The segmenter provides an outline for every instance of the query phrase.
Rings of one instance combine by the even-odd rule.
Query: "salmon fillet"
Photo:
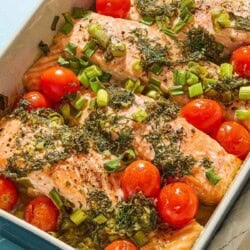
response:
[[[207,1],[199,0],[195,0],[195,8],[194,17],[191,23],[185,27],[184,32],[191,28],[200,26],[206,29],[210,34],[214,35],[216,41],[224,45],[225,48],[224,51],[225,54],[229,54],[235,49],[243,45],[250,44],[250,31],[245,31],[243,30],[230,28],[217,30],[214,29],[211,14],[212,11],[218,9],[233,13],[235,15],[250,19],[250,11],[249,13],[250,5],[250,0],[243,1],[225,0],[211,0]],[[132,20],[140,20],[141,16],[136,6],[136,0],[131,0],[131,8],[129,13],[127,17]],[[168,0],[160,0],[158,1],[147,1],[148,5],[154,5],[156,4],[160,6],[164,3],[168,5],[174,1]],[[180,32],[178,36],[179,38],[183,38],[183,32]]]

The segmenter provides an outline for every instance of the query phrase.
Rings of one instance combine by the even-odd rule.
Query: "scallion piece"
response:
[[[174,33],[178,33],[179,31],[183,29],[186,24],[186,22],[184,20],[180,19],[179,20],[173,27],[172,30]]]
[[[79,58],[79,62],[81,66],[85,68],[91,65],[90,64],[90,63],[87,59]]]
[[[135,83],[133,80],[129,79],[125,82],[124,88],[127,90],[132,91],[134,89]]]
[[[223,28],[230,28],[232,27],[232,23],[231,22],[229,13],[224,10],[213,10],[211,13],[212,18],[213,22],[214,28],[218,30],[218,29]]]
[[[139,94],[142,93],[145,88],[145,86],[143,85],[141,85],[137,87],[135,91],[135,93]]]
[[[175,70],[174,72],[173,79],[175,84],[180,85],[185,85],[187,80],[187,71],[183,70]]]
[[[108,45],[110,40],[110,36],[107,33],[99,23],[91,23],[88,27],[88,32],[92,38],[94,38],[103,48],[107,48]]]
[[[89,80],[85,72],[84,71],[82,72],[78,75],[78,79],[85,88],[88,88],[89,86]]]
[[[69,42],[64,50],[66,52],[71,56],[75,56],[76,55],[76,51],[77,47],[76,45],[70,42]]]
[[[162,29],[162,32],[172,38],[175,38],[176,36],[176,35],[175,31],[174,31],[170,29]]]
[[[94,77],[98,77],[102,75],[102,70],[98,67],[96,65],[92,65],[84,69],[85,74],[86,74],[89,79]]]
[[[58,16],[54,16],[53,20],[51,24],[51,30],[54,31],[56,30],[56,27],[60,17]]]
[[[197,83],[189,87],[188,88],[189,96],[190,98],[198,96],[202,94],[203,94],[203,90],[202,85],[201,83]]]
[[[97,96],[96,101],[98,106],[101,107],[106,107],[108,105],[108,101],[109,97],[108,98],[108,93],[107,91],[103,89],[99,89],[97,93]]]
[[[221,177],[216,174],[214,170],[214,167],[209,167],[211,168],[208,168],[205,172],[206,177],[208,180],[212,185],[216,185],[221,179]]]
[[[245,109],[247,110],[236,110],[235,113],[237,119],[240,120],[246,120],[250,119],[250,109]]]
[[[86,57],[89,58],[94,54],[98,47],[95,41],[93,40],[92,40],[88,42],[83,49],[83,52]]]
[[[177,86],[173,86],[169,89],[170,91],[170,95],[173,96],[183,95],[184,93],[183,86],[181,85],[175,85]]]
[[[244,87],[240,87],[239,94],[239,99],[242,100],[250,100],[250,86],[246,86]]]
[[[192,85],[198,83],[199,81],[199,77],[195,74],[191,72],[188,71],[187,74],[187,78],[186,82],[188,85]]]
[[[154,90],[150,90],[146,95],[151,98],[156,100],[159,99],[160,95],[160,93],[158,91]]]
[[[70,33],[72,31],[73,27],[73,23],[70,13],[64,13],[61,15],[63,15],[65,22],[61,28],[60,31],[66,35]]]
[[[71,108],[69,104],[68,103],[64,103],[60,108],[60,112],[65,120],[68,121],[70,119],[71,115]]]
[[[104,87],[102,85],[101,83],[98,78],[99,77],[94,77],[90,79],[89,78],[90,87],[93,92],[97,93],[98,91],[99,90]]]
[[[64,58],[60,56],[58,59],[58,61],[57,61],[59,65],[64,66],[66,67],[70,65],[70,64],[69,60]]]
[[[155,21],[156,20],[152,17],[143,17],[138,21],[148,26],[151,26]]]
[[[180,3],[180,9],[181,11],[185,9],[191,10],[192,9],[195,7],[195,1],[193,0],[182,0]]]
[[[219,74],[221,79],[225,80],[226,79],[232,79],[233,75],[233,66],[231,64],[227,63],[224,63],[220,65],[220,69]]]
[[[88,102],[87,99],[80,95],[81,96],[79,96],[74,100],[71,102],[71,105],[77,110],[82,110],[83,108],[87,103]]]
[[[148,85],[152,85],[158,88],[160,87],[161,83],[159,80],[153,77],[150,78],[148,83],[150,84]]]
[[[212,78],[204,78],[203,81],[203,85],[206,86],[212,85],[217,83],[217,80]]]
[[[49,195],[51,199],[58,209],[62,208],[63,204],[63,203],[60,196],[54,187],[49,193]]]
[[[99,80],[102,82],[109,82],[111,80],[112,76],[112,74],[105,72],[104,71],[100,77],[99,75]]]
[[[116,42],[118,43],[112,43],[110,47],[111,52],[114,57],[122,57],[126,55],[126,46],[125,44],[121,42]]]
[[[133,71],[134,71],[138,72],[143,70],[143,68],[141,64],[141,61],[137,59],[137,60],[134,61],[132,65],[132,67]]]
[[[82,9],[84,8],[75,7],[72,9],[71,16],[76,19],[83,18],[84,20],[89,16],[91,12],[88,10]]]
[[[107,222],[107,218],[103,215],[101,214],[97,216],[92,220],[98,224],[102,224],[106,222]]]
[[[146,114],[145,110],[140,109],[138,110],[134,113],[132,115],[132,119],[136,121],[137,122],[141,123],[147,119],[148,117],[147,112]]]
[[[148,239],[144,232],[142,231],[138,231],[138,233],[137,231],[133,237],[133,239],[137,246],[141,247],[148,243]]]
[[[73,212],[70,216],[70,220],[77,225],[79,225],[86,220],[88,216],[83,210],[79,209],[77,209],[77,210]]]
[[[155,18],[156,22],[157,25],[160,30],[164,30],[168,29],[168,27],[170,22],[169,18],[165,15],[161,16],[158,16]]]
[[[155,63],[151,66],[150,71],[156,75],[158,75],[162,72],[163,68],[162,65],[156,64],[158,63]]]

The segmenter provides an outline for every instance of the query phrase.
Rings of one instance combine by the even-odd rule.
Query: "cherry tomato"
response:
[[[52,67],[46,70],[41,74],[40,83],[41,90],[43,94],[53,102],[59,102],[64,95],[78,91],[80,89],[80,85],[79,80],[78,80],[76,75],[70,70],[66,68],[58,66],[54,67]]]
[[[118,240],[116,241],[115,241],[109,244],[105,249],[106,250],[137,250],[137,247],[129,241],[125,240]]]
[[[123,192],[124,192],[125,199],[129,199],[130,197],[136,193],[141,191],[146,197],[156,197],[158,194],[160,190],[160,174],[158,168],[150,162],[149,161],[137,160],[130,164],[125,170],[123,174],[121,183]]]
[[[14,207],[16,204],[18,200],[18,193],[16,188],[13,182],[9,179],[2,176],[0,176],[0,209],[6,210],[7,211],[11,211]]]
[[[222,108],[216,101],[208,99],[195,99],[184,106],[181,111],[181,115],[190,123],[197,128],[201,130],[206,133],[210,134],[219,127],[223,120],[223,110]]]
[[[25,220],[31,224],[45,231],[54,231],[57,227],[59,212],[55,205],[53,203],[48,197],[44,196],[38,196],[29,202],[25,209],[24,216]]]
[[[41,93],[37,91],[32,91],[24,94],[24,98],[30,103],[30,107],[29,105],[28,110],[40,108],[48,108],[50,107],[50,103],[49,102],[42,93]]]
[[[130,0],[96,0],[96,9],[97,13],[101,14],[118,18],[125,18],[127,15],[130,9]]]
[[[227,121],[222,124],[219,129],[216,136],[217,141],[223,146],[226,151],[237,156],[242,159],[244,159],[250,151],[250,135],[246,128],[236,122],[231,121]]]
[[[233,64],[234,71],[242,77],[250,77],[250,45],[246,46],[244,46],[237,49],[232,53],[231,60],[232,66]]]
[[[199,201],[196,192],[188,185],[184,183],[179,182],[175,182],[165,186],[161,190],[158,198],[157,207],[158,212],[160,216],[164,221],[173,226],[178,228],[183,226],[190,222],[194,217],[198,209]]]

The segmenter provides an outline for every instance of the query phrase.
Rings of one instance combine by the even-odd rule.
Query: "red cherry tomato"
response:
[[[78,80],[76,75],[70,70],[66,68],[58,66],[54,67],[52,67],[46,70],[41,74],[40,83],[41,90],[43,94],[53,102],[59,102],[64,95],[78,91],[80,89],[80,85],[79,80]]]
[[[18,193],[16,188],[13,182],[9,179],[2,176],[0,176],[0,209],[6,210],[7,211],[11,211],[14,207],[16,204],[18,200]]]
[[[219,129],[216,136],[217,141],[223,146],[226,151],[237,156],[242,159],[244,159],[250,151],[250,135],[246,128],[236,122],[231,121],[227,121],[222,124]]]
[[[30,107],[29,105],[28,110],[40,108],[48,108],[50,107],[50,103],[49,102],[45,97],[44,95],[37,91],[32,91],[24,94],[24,98],[30,103]]]
[[[125,199],[129,199],[130,197],[136,193],[141,191],[146,197],[156,197],[158,194],[160,190],[160,174],[158,168],[150,162],[149,161],[137,160],[130,164],[125,170],[123,174],[121,183],[123,192],[124,192]]]
[[[208,99],[195,99],[184,106],[181,111],[181,115],[190,123],[197,128],[201,130],[206,133],[210,134],[219,127],[223,120],[223,111],[220,105],[215,101]]]
[[[250,77],[250,45],[246,46],[244,46],[237,49],[232,53],[231,60],[232,66],[233,64],[234,71],[242,77]]]
[[[129,241],[125,240],[118,240],[116,241],[115,241],[109,244],[105,249],[106,250],[137,250],[137,247]]]
[[[59,212],[55,205],[53,203],[48,197],[44,196],[38,196],[29,202],[25,209],[24,216],[25,220],[31,224],[45,231],[54,231],[57,227]]]
[[[165,186],[161,190],[158,198],[157,207],[158,212],[160,216],[164,221],[173,226],[178,228],[182,227],[188,223],[193,219],[196,214],[199,205],[199,201],[196,192],[187,184],[179,182],[175,182]]]
[[[96,9],[97,13],[101,14],[118,18],[125,18],[127,15],[130,9],[130,0],[96,0]]]

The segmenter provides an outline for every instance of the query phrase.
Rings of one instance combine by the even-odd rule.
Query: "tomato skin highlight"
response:
[[[233,66],[234,70],[239,76],[247,78],[250,77],[250,45],[246,46],[244,46],[237,49],[233,52],[231,58],[231,62]]]
[[[156,197],[158,194],[160,190],[160,173],[157,167],[150,162],[148,161],[139,160],[132,162],[125,170],[122,177],[121,184],[125,199],[127,200],[136,193],[138,192],[142,192],[146,197]]]
[[[25,93],[23,97],[30,103],[30,106],[26,109],[30,110],[40,108],[50,108],[50,104],[48,100],[47,100],[43,94],[37,91],[33,91]]]
[[[118,240],[116,241],[115,241],[111,243],[106,247],[105,246],[105,250],[136,250],[138,249],[134,244],[129,241],[125,240]]]
[[[110,16],[117,18],[125,18],[127,15],[130,9],[131,3],[130,5],[130,0],[96,0],[96,9],[97,13],[105,15]]]
[[[190,123],[197,128],[204,132],[208,134],[213,134],[213,131],[217,130],[218,128],[221,124],[223,120],[223,110],[222,108],[216,101],[208,99],[195,99],[184,106],[181,111],[181,116],[183,117]]]
[[[48,197],[44,196],[38,196],[29,202],[25,209],[24,216],[25,220],[31,224],[45,231],[52,231],[56,230],[58,220],[59,212],[55,205],[53,203]]]
[[[195,191],[187,184],[179,182],[175,182],[167,185],[161,189],[160,193],[158,197],[157,205],[157,209],[160,216],[164,221],[173,226],[177,228],[183,227],[187,224],[193,219],[196,214],[198,209],[199,203],[198,197]]]
[[[70,70],[66,68],[60,66],[56,66],[48,69],[43,72],[42,73],[40,79],[40,85],[42,93],[53,102],[58,102],[61,100],[64,95],[78,91],[80,88],[80,83],[75,74]]]
[[[18,200],[19,196],[16,188],[14,182],[9,179],[5,177],[1,176],[0,177],[0,209],[6,210],[7,211],[11,211],[15,206]]]
[[[227,152],[235,155],[242,159],[244,159],[250,151],[250,134],[245,127],[236,122],[232,121],[227,121],[222,124],[219,129],[216,136],[217,141],[220,143]]]

